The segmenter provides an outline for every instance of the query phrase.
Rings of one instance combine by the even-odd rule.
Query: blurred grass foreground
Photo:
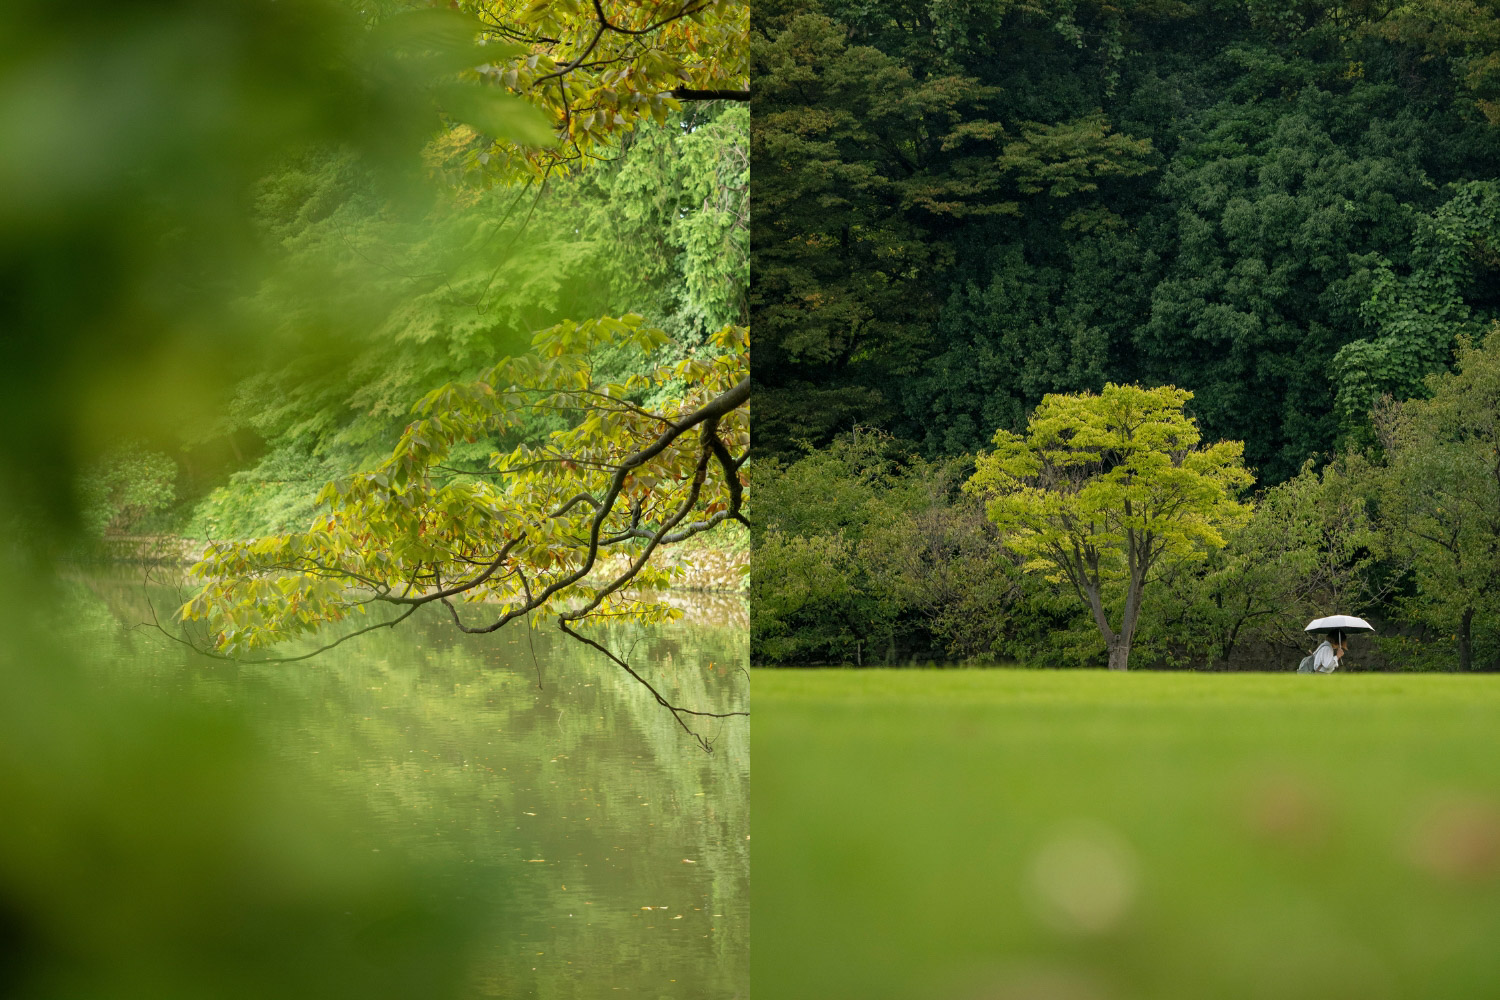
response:
[[[758,921],[753,986],[761,997],[884,1000],[1110,1000],[1476,998],[1500,994],[1500,754],[1500,690],[1489,677],[1108,674],[1102,671],[759,671],[756,677],[756,856],[752,900]]]

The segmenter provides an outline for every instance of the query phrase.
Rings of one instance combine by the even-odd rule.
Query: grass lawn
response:
[[[754,679],[753,995],[763,999],[1130,1000],[1473,998],[1500,996],[1500,676],[1111,673],[1100,671],[760,670]]]

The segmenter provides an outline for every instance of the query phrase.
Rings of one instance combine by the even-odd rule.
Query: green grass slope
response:
[[[1095,671],[760,671],[755,675],[753,993],[760,997],[880,1000],[1169,1000],[1173,998],[1466,998],[1500,995],[1500,678],[1458,676],[1109,674]]]

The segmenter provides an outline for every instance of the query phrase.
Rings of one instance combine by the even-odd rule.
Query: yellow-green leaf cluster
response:
[[[1000,429],[994,437],[995,450],[981,457],[967,489],[986,498],[989,518],[1006,533],[1007,544],[1030,559],[1029,567],[1060,580],[1077,573],[1105,579],[1148,570],[1160,560],[1192,559],[1225,544],[1224,532],[1246,520],[1250,509],[1235,498],[1253,479],[1243,466],[1243,443],[1231,441],[1201,446],[1196,422],[1183,410],[1192,393],[1169,386],[1154,388],[1107,384],[1099,394],[1046,395],[1031,417],[1024,436]]]
[[[303,635],[382,603],[404,608],[442,599],[462,622],[457,602],[471,605],[497,628],[516,617],[552,614],[576,622],[608,618],[650,622],[672,619],[674,610],[642,600],[638,590],[667,586],[671,574],[649,561],[654,550],[745,515],[748,474],[742,465],[749,446],[748,405],[736,405],[708,420],[693,415],[748,379],[748,333],[744,327],[726,327],[712,340],[713,356],[693,356],[609,383],[594,379],[595,360],[605,351],[636,350],[649,361],[669,339],[631,315],[559,324],[536,334],[529,354],[500,361],[474,381],[450,384],[423,397],[390,456],[374,470],[329,483],[317,498],[327,508],[306,531],[245,542],[214,544],[192,570],[204,586],[180,611],[183,618],[207,621],[219,651],[233,654]],[[488,472],[475,476],[444,464],[459,443],[501,440],[525,429],[525,417],[540,411],[561,416],[568,425],[543,439],[492,452]],[[659,401],[650,410],[637,401],[648,395]]]
[[[748,82],[749,5],[741,0],[606,0],[477,0],[463,5],[481,21],[485,38],[521,47],[514,55],[499,47],[494,58],[477,67],[480,77],[511,93],[522,95],[549,118],[555,141],[544,145],[517,144],[475,122],[479,134],[465,131],[445,152],[450,159],[458,155],[470,168],[490,177],[541,176],[558,169],[571,170],[593,158],[608,158],[624,134],[646,119],[664,125],[669,113],[682,107],[672,91],[746,91]]]

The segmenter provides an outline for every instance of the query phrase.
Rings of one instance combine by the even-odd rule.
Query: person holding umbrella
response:
[[[1374,631],[1373,627],[1361,618],[1344,615],[1336,615],[1314,620],[1305,627],[1306,632],[1323,635],[1323,640],[1311,655],[1304,658],[1299,665],[1297,673],[1332,673],[1338,668],[1347,650],[1344,633],[1348,631]]]
[[[1300,664],[1297,673],[1330,673],[1335,671],[1346,652],[1347,646],[1340,635],[1335,641],[1324,635],[1321,642],[1312,654],[1304,658]]]

